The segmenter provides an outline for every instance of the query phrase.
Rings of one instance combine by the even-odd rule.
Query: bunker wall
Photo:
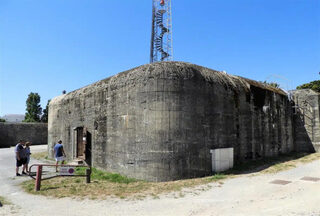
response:
[[[274,156],[294,150],[292,135],[292,114],[290,104],[286,96],[267,89],[254,82],[249,82],[245,79],[228,75],[191,64],[173,62],[147,65],[125,72],[70,93],[56,98],[50,103],[49,122],[49,151],[52,156],[52,147],[57,140],[62,139],[69,158],[74,158],[77,150],[74,130],[78,127],[86,127],[92,135],[92,165],[102,169],[123,174],[135,178],[156,181],[164,181],[204,176],[212,173],[210,149],[234,147],[235,163],[247,160],[263,157]]]
[[[19,141],[19,140],[23,140],[32,142],[33,145],[42,144],[46,144],[47,142],[48,132],[48,128],[46,123],[0,123],[0,148],[3,147],[8,147],[16,145]]]
[[[295,107],[294,124],[295,134],[294,132],[295,144],[297,146],[297,150],[301,152],[320,152],[320,94],[314,91],[309,89],[304,90],[296,90],[291,92],[293,96],[294,106]]]

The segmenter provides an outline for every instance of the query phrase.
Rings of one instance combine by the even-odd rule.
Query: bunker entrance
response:
[[[88,165],[91,166],[91,151],[92,153],[91,148],[91,133],[87,131],[86,132],[86,139],[85,154],[85,160]]]
[[[77,144],[76,142],[77,148],[76,157],[84,161],[90,166],[91,166],[91,158],[92,158],[91,154],[92,138],[91,133],[87,130],[88,129],[83,127],[80,127],[76,128],[76,138]]]

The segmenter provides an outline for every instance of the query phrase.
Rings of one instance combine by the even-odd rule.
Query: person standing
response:
[[[26,161],[27,161],[24,147],[25,143],[23,140],[20,140],[18,144],[15,147],[16,166],[16,176],[21,176],[21,174],[19,174],[19,167],[23,165],[22,172],[22,174],[26,174],[25,170],[26,168]]]
[[[29,172],[28,169],[28,165],[30,161],[30,157],[31,153],[30,148],[31,142],[27,142],[25,143],[25,147],[24,151],[25,149],[26,159],[26,170],[27,174]]]
[[[64,164],[65,159],[66,155],[63,148],[62,142],[60,139],[57,144],[54,147],[54,154],[56,162],[56,172],[58,172],[57,168],[58,166],[59,161],[61,161],[61,164]]]

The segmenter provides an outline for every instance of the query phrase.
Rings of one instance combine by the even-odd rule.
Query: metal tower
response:
[[[171,0],[153,0],[152,25],[151,41],[150,58],[150,63],[161,61],[173,61],[172,33],[172,27],[171,4]]]

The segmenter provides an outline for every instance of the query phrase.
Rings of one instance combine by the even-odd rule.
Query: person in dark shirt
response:
[[[18,144],[15,147],[16,166],[16,176],[20,176],[21,174],[19,174],[19,167],[23,165],[22,171],[22,175],[23,174],[26,174],[25,170],[26,168],[26,164],[27,160],[24,148],[25,142],[22,140],[20,140]]]
[[[56,162],[56,172],[58,172],[57,168],[58,166],[59,161],[61,161],[61,164],[64,164],[65,159],[66,155],[63,148],[62,142],[60,139],[57,144],[54,147],[54,155]]]

